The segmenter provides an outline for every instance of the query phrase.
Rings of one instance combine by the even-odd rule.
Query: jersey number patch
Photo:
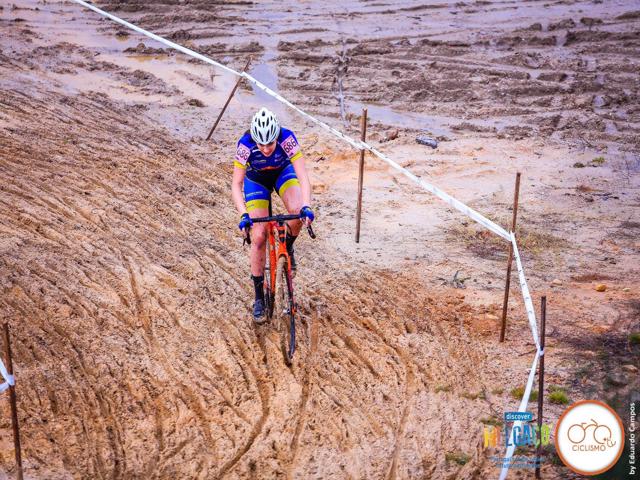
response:
[[[299,146],[297,142],[293,136],[288,136],[281,144],[283,149],[289,158],[290,158],[298,152]]]
[[[246,164],[249,158],[251,152],[249,148],[242,144],[239,144],[237,148],[236,155],[236,160],[240,163],[244,165]]]

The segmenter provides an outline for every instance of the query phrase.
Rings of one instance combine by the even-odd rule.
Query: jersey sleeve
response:
[[[283,140],[281,141],[281,145],[285,153],[289,159],[292,163],[302,156],[302,152],[299,144],[293,132],[289,131],[286,131]]]
[[[242,141],[239,141],[237,147],[234,163],[234,166],[244,169],[246,169],[246,165],[250,155],[251,151],[247,146],[242,143]]]

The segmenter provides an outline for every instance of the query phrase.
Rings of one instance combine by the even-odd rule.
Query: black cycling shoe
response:
[[[264,300],[260,299],[256,299],[254,303],[253,310],[253,314],[255,323],[260,324],[264,323],[266,320],[265,308],[264,304]]]

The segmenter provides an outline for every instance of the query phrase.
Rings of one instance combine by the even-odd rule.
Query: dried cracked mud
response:
[[[235,79],[108,21],[74,3],[27,1],[0,8],[0,319],[11,325],[26,478],[164,478],[481,479],[498,477],[491,450],[482,448],[482,427],[518,405],[510,390],[523,385],[535,352],[515,275],[512,282],[506,343],[497,342],[507,255],[507,246],[371,157],[366,162],[362,242],[353,243],[358,153],[247,86],[242,86],[210,143],[204,139]],[[480,2],[164,2],[100,1],[99,7],[240,70],[251,55],[250,72],[298,105],[356,137],[361,107],[369,108],[369,140],[401,164],[507,227],[516,171],[523,172],[517,234],[536,308],[541,295],[549,296],[546,381],[566,389],[571,399],[600,398],[620,407],[638,388],[639,347],[627,339],[640,329],[640,196],[639,119],[640,13],[634,1]],[[268,104],[299,136],[311,171],[318,240],[300,237],[297,285],[300,336],[294,366],[284,365],[275,324],[255,328],[249,316],[252,297],[246,249],[236,231],[230,188],[234,144],[257,105]],[[0,407],[0,477],[15,476],[8,404]],[[545,454],[544,478],[570,478],[550,451]],[[548,404],[544,422],[555,423],[564,406]],[[417,134],[440,140],[436,151],[415,143]],[[512,470],[509,478],[534,478],[528,470]]]

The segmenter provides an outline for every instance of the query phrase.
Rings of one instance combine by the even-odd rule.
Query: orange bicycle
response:
[[[286,221],[300,219],[300,215],[284,215],[280,214],[251,219],[255,223],[267,223],[267,257],[268,261],[265,267],[264,282],[265,296],[264,294],[267,322],[270,322],[274,315],[276,300],[282,308],[277,316],[279,320],[279,326],[282,352],[287,365],[291,365],[296,346],[296,336],[295,323],[296,305],[294,299],[293,277],[289,255],[286,246],[287,228]],[[316,238],[311,225],[307,225],[307,229],[311,238]],[[249,229],[245,229],[245,239],[250,245]],[[271,204],[268,210],[271,214]]]

